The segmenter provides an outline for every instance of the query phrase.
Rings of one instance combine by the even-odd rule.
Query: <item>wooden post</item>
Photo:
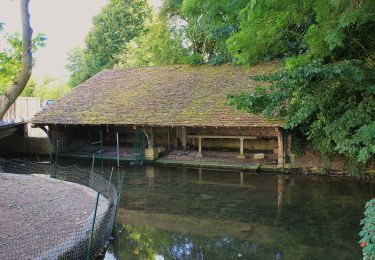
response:
[[[243,184],[244,179],[244,175],[242,170],[240,173],[240,185],[243,186],[244,182]]]
[[[277,153],[278,157],[278,164],[283,164],[284,162],[284,150],[283,137],[282,128],[278,128],[278,155]]]
[[[151,126],[150,130],[149,134],[150,132],[150,147],[147,148],[153,148],[155,146],[154,141],[154,130]]]
[[[170,151],[170,129],[168,126],[168,151]]]
[[[198,139],[198,157],[203,157],[202,150],[202,137],[199,136]]]
[[[244,159],[245,158],[244,153],[244,138],[241,137],[240,140],[240,153],[237,157],[237,158],[242,159]]]
[[[174,149],[177,149],[178,147],[178,131],[179,133],[178,129],[180,128],[176,127],[175,130],[174,146]]]
[[[186,151],[187,145],[187,132],[185,127],[183,126],[181,129],[181,139],[183,150]]]

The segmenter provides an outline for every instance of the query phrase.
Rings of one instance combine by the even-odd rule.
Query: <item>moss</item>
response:
[[[228,94],[243,91],[249,91],[254,86],[260,84],[249,79],[249,76],[278,70],[281,66],[275,62],[249,67],[238,67],[226,65],[212,67],[204,65],[200,66],[183,65],[175,66],[152,67],[106,70],[96,75],[57,101],[48,109],[37,114],[33,121],[37,124],[110,124],[160,125],[219,126],[225,125],[232,126],[277,126],[283,123],[279,120],[272,120],[243,112],[237,111],[232,107],[226,106],[226,98]]]

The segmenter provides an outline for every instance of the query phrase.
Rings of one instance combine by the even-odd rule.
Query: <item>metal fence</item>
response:
[[[74,230],[63,230],[58,228],[58,222],[52,232],[47,230],[44,236],[35,238],[33,235],[27,235],[13,240],[7,239],[0,241],[0,259],[94,259],[108,244],[111,238],[113,229],[115,222],[116,212],[119,201],[119,188],[122,184],[123,176],[117,176],[117,186],[112,183],[112,173],[109,180],[91,171],[81,169],[75,166],[69,167],[61,167],[56,164],[41,164],[18,160],[8,160],[0,159],[0,173],[31,174],[55,174],[56,178],[62,181],[66,181],[83,185],[92,189],[97,192],[96,208],[99,200],[106,200],[108,207],[100,212],[96,213],[95,207],[84,225],[79,226]]]

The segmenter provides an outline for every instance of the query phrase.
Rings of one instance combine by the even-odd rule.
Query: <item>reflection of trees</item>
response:
[[[120,259],[154,259],[158,255],[162,256],[166,259],[279,259],[278,256],[287,259],[320,259],[326,257],[336,257],[343,260],[347,255],[347,250],[337,249],[332,249],[329,253],[322,249],[301,244],[298,238],[287,232],[273,233],[268,234],[266,229],[264,237],[269,237],[269,241],[263,238],[263,242],[244,240],[238,240],[224,235],[216,237],[210,237],[193,234],[186,234],[166,231],[151,227],[125,225],[124,228],[124,234],[119,238],[120,242],[119,251]]]
[[[119,236],[117,240],[119,244],[119,251],[120,259],[154,259],[156,255],[157,246],[154,244],[158,241],[157,238],[159,236],[158,232],[154,230],[156,229],[150,228],[144,228],[140,231],[138,227],[128,225],[124,225],[124,234]]]
[[[270,251],[266,252],[260,252],[256,244],[248,241],[237,241],[231,238],[225,237],[209,238],[202,236],[182,234],[178,234],[164,231],[150,227],[140,227],[124,225],[124,233],[120,238],[120,259],[155,259],[156,255],[160,255],[167,259],[235,259],[239,258],[246,259],[256,256],[259,257],[268,255],[268,259],[274,254]]]

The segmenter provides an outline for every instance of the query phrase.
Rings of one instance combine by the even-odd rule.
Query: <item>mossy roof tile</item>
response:
[[[226,105],[228,94],[250,90],[261,83],[249,79],[249,76],[271,72],[279,69],[279,64],[274,62],[250,67],[238,67],[229,65],[215,66],[192,66],[186,65],[151,67],[105,70],[94,76],[58,100],[48,108],[36,114],[33,120],[33,124],[45,124],[108,125],[112,124],[119,125],[181,126],[211,126],[218,127],[225,126],[246,127],[255,126],[262,127],[281,126],[283,121],[267,119],[261,116],[247,113]]]

